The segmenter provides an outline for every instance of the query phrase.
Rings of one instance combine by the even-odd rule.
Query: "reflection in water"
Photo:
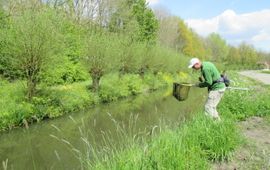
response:
[[[197,89],[191,89],[189,99],[183,102],[179,102],[171,96],[164,95],[168,91],[161,91],[142,95],[117,102],[97,106],[92,109],[78,113],[74,113],[57,119],[42,122],[31,126],[29,130],[21,129],[17,129],[7,133],[0,134],[0,162],[4,161],[8,158],[8,169],[78,169],[82,166],[74,153],[70,148],[75,148],[83,152],[86,143],[82,140],[82,135],[87,138],[91,145],[97,147],[101,147],[104,143],[104,134],[114,142],[114,145],[118,145],[124,142],[116,132],[117,127],[116,122],[127,129],[126,133],[131,136],[145,130],[150,131],[154,127],[160,124],[160,121],[174,123],[178,123],[185,118],[191,116],[191,113],[201,110],[204,99],[200,96],[204,94],[204,91]]]

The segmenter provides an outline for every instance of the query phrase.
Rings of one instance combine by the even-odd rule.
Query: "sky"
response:
[[[253,45],[256,49],[268,52],[270,52],[270,0],[148,0],[150,8],[165,8],[173,15],[179,16],[180,18],[184,19],[188,26],[198,33],[200,35],[204,37],[214,32],[220,34],[229,44],[234,45],[239,45],[242,41]]]

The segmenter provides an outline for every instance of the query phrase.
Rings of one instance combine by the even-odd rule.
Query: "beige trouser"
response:
[[[225,88],[223,89],[214,91],[210,91],[208,95],[208,98],[205,105],[205,113],[206,115],[211,117],[215,119],[221,119],[219,118],[219,114],[216,109],[216,108],[221,99],[224,94],[225,90]]]

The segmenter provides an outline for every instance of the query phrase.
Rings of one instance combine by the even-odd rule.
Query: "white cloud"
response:
[[[147,2],[151,5],[156,4],[160,1],[158,0],[146,0],[146,2]]]
[[[270,9],[249,13],[243,14],[238,14],[232,10],[226,10],[221,14],[215,17],[208,19],[190,19],[186,20],[187,24],[193,29],[201,35],[206,36],[212,32],[219,33],[223,37],[231,44],[236,45],[243,41],[251,43],[256,47],[263,50],[270,51],[270,13]]]

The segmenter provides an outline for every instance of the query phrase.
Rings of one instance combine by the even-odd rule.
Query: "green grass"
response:
[[[1,95],[0,104],[0,130],[5,129],[10,129],[17,125],[22,125],[24,119],[27,119],[28,117],[32,117],[34,112],[33,105],[25,101],[24,96],[24,89],[25,85],[24,82],[20,81],[13,82],[12,85],[9,83],[1,80],[0,97]]]
[[[260,72],[263,73],[270,74],[270,70],[268,71],[269,70],[265,70]]]
[[[200,169],[202,170],[211,168],[211,162],[216,161],[221,161],[230,160],[234,152],[243,141],[242,137],[237,129],[233,119],[225,119],[219,122],[214,121],[208,118],[202,113],[198,113],[190,120],[181,123],[181,125],[167,125],[159,124],[158,129],[162,131],[159,133],[139,132],[136,134],[131,135],[127,132],[130,130],[120,126],[116,121],[117,136],[121,142],[120,146],[113,145],[110,136],[105,134],[103,143],[105,144],[100,148],[94,148],[85,138],[86,134],[81,134],[83,141],[86,145],[85,149],[80,151],[72,147],[72,145],[67,145],[70,150],[78,157],[83,166],[82,169],[96,169],[101,170],[110,169],[114,170],[161,169],[186,169],[195,170]],[[154,126],[151,132],[156,131]]]

